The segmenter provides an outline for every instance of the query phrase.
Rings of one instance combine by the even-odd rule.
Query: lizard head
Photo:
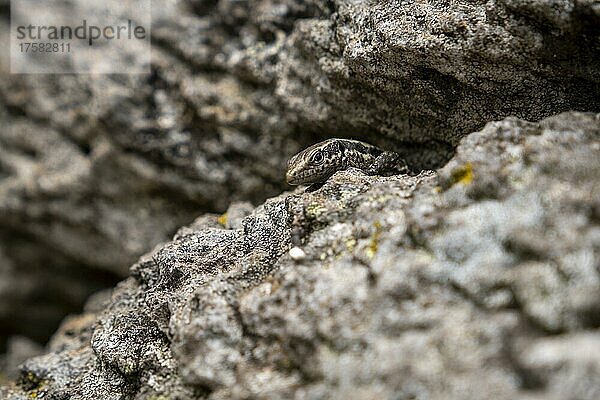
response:
[[[310,184],[324,181],[341,168],[342,160],[342,155],[341,142],[336,139],[330,139],[313,145],[294,156],[289,161],[286,176],[286,180],[288,184],[293,185]]]

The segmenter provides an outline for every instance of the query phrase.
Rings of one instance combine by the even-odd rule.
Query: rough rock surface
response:
[[[222,216],[206,214],[140,259],[131,269],[131,275],[112,291],[93,297],[82,315],[68,319],[52,339],[47,354],[25,362],[18,385],[4,387],[4,398],[17,399],[43,395],[52,399],[425,399],[597,399],[600,395],[600,179],[600,114],[566,113],[534,124],[513,118],[493,123],[463,139],[453,159],[438,172],[425,171],[416,176],[369,177],[356,170],[339,172],[317,191],[305,192],[302,188],[270,199],[252,211],[246,203],[236,203]],[[292,258],[288,250],[293,246],[303,249]]]
[[[416,2],[412,1],[276,0],[241,1],[237,0],[205,1],[153,1],[153,73],[149,76],[8,75],[8,50],[0,53],[0,352],[10,334],[22,334],[44,342],[65,314],[78,310],[89,293],[113,285],[136,259],[204,211],[223,211],[235,200],[258,204],[283,190],[282,173],[287,157],[309,143],[331,136],[351,136],[403,152],[415,169],[441,167],[463,135],[481,128],[485,122],[513,115],[533,121],[569,109],[600,111],[600,11],[595,0],[513,0]],[[0,48],[8,44],[9,0],[0,0]],[[556,314],[548,329],[559,329],[565,322]],[[76,1],[83,12],[95,1]],[[30,13],[48,12],[43,2]],[[527,287],[519,288],[523,296],[531,295]],[[249,204],[235,211],[244,214]]]
[[[32,76],[6,75],[0,78],[0,260],[0,279],[14,288],[20,281],[37,287],[49,269],[80,277],[73,284],[82,290],[60,301],[47,295],[42,302],[54,305],[51,314],[64,315],[97,287],[87,283],[99,280],[105,286],[126,275],[128,265],[202,211],[224,211],[233,200],[259,203],[283,189],[282,171],[287,157],[309,143],[325,137],[351,136],[404,152],[415,169],[440,167],[460,138],[492,120],[512,115],[533,121],[565,110],[600,111],[600,11],[595,0],[560,0],[539,2],[523,0],[417,2],[413,1],[265,0],[252,2],[235,0],[207,1],[153,1],[153,73],[149,76],[97,76],[79,75]],[[38,324],[36,333],[22,317],[0,311],[0,324],[10,332],[32,334],[54,329],[51,322]],[[35,308],[38,295],[0,291],[3,303]],[[0,44],[8,43],[8,0],[0,1]],[[80,269],[101,279],[81,279]],[[8,71],[7,58],[2,58],[0,74]],[[32,13],[47,11],[43,2]],[[78,8],[94,2],[77,1]],[[50,292],[61,289],[50,284]]]

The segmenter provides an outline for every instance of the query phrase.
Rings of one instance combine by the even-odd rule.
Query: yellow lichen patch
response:
[[[20,378],[18,383],[27,393],[28,398],[36,399],[37,398],[45,398],[47,393],[47,389],[48,381],[44,379],[41,379],[32,372],[28,372],[28,373]]]
[[[28,397],[31,398],[39,398],[43,397],[47,394],[47,390],[45,387],[45,385],[46,387],[48,382],[46,380],[42,380],[35,383],[37,385],[35,388],[28,391]]]
[[[381,233],[381,225],[379,221],[375,221],[374,226],[374,232],[372,236],[371,235],[371,240],[366,252],[367,257],[372,258],[374,257],[377,252]]]
[[[345,245],[346,247],[349,251],[353,251],[357,243],[355,238],[353,237],[348,237],[345,241]]]
[[[307,217],[314,219],[318,218],[321,214],[327,210],[324,206],[317,202],[314,202],[309,204],[306,208],[306,213]]]
[[[227,213],[223,213],[225,214],[220,215],[217,220],[218,223],[223,226],[226,226],[228,220],[228,216]]]
[[[38,377],[32,372],[28,372],[27,374],[20,379],[20,385],[24,387],[28,391],[30,396],[35,394],[37,397],[37,392],[47,384],[47,381]]]
[[[45,397],[46,393],[46,391],[33,390],[28,393],[29,398],[40,398]]]
[[[455,169],[452,173],[452,177],[453,185],[458,184],[469,185],[473,181],[474,177],[472,165],[469,161],[461,167]]]

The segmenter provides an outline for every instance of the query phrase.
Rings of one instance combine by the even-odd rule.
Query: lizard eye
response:
[[[321,151],[317,151],[312,155],[310,161],[316,164],[320,164],[324,159],[323,155]]]

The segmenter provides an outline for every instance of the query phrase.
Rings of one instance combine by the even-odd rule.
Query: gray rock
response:
[[[0,380],[11,381],[9,380],[14,380],[18,377],[19,373],[17,366],[21,364],[28,359],[39,355],[43,353],[43,348],[37,343],[23,336],[13,336],[8,340],[6,353],[0,355],[0,371],[2,371],[2,375],[0,375]]]
[[[139,256],[170,237],[181,225],[190,223],[202,211],[222,212],[235,200],[257,203],[284,190],[283,171],[287,157],[309,144],[330,136],[355,137],[402,152],[416,170],[439,167],[452,156],[452,148],[465,134],[481,128],[488,121],[512,115],[533,121],[566,110],[596,111],[600,109],[599,37],[600,15],[595,0],[536,2],[522,0],[438,2],[425,5],[415,1],[359,2],[314,0],[208,1],[180,0],[154,3],[152,29],[153,74],[96,76],[78,75],[29,76],[4,74],[0,79],[0,232],[4,248],[24,245],[34,249],[36,262],[22,253],[4,250],[3,263],[18,266],[18,277],[1,272],[11,288],[26,280],[31,287],[45,281],[40,270],[63,271],[75,277],[83,295],[68,296],[68,302],[80,306],[83,297],[124,277],[128,268]],[[73,307],[58,304],[34,330],[24,316],[0,312],[0,323],[17,325],[9,331],[45,337]],[[35,295],[14,295],[8,291],[0,294],[14,310],[19,303],[35,309]],[[8,43],[8,1],[0,7],[0,43]],[[82,13],[97,2],[77,1]],[[0,59],[0,73],[8,71],[8,58]],[[30,13],[52,12],[42,3]]]
[[[18,386],[11,386],[12,396],[42,394],[51,398],[94,399],[240,399],[244,398],[351,399],[596,399],[599,393],[597,345],[599,334],[600,181],[600,114],[566,113],[533,124],[513,118],[493,123],[463,139],[454,157],[444,168],[412,176],[372,177],[353,169],[337,173],[317,191],[298,190],[272,198],[227,228],[224,219],[206,215],[178,233],[173,240],[154,249],[132,267],[132,276],[115,287],[110,300],[99,294],[84,314],[66,321],[52,339],[46,355],[26,361]],[[304,260],[293,260],[288,251],[294,244],[306,252]],[[237,203],[227,215],[239,215],[244,206]]]
[[[544,382],[557,399],[574,398],[600,398],[600,383],[598,376],[600,365],[599,343],[600,335],[597,329],[589,332],[565,334],[554,337],[541,338],[530,343],[523,347],[522,352],[519,352],[518,359],[524,368],[533,374],[532,378],[540,382]]]

